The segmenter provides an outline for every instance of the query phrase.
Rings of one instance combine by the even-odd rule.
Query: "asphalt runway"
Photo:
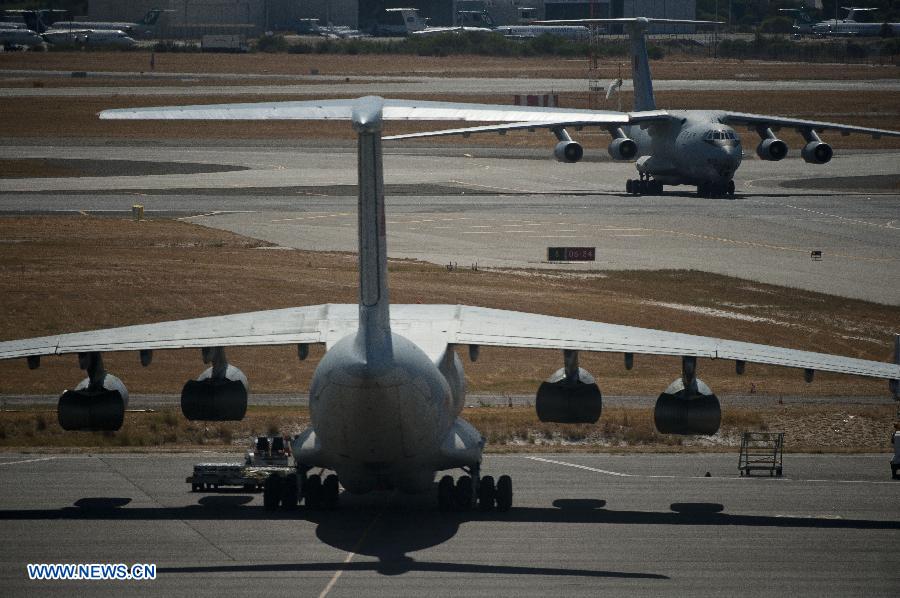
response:
[[[231,491],[193,494],[183,480],[196,462],[239,461],[239,455],[201,454],[0,455],[0,584],[4,596],[24,596],[44,592],[73,595],[117,595],[151,592],[161,595],[440,596],[663,596],[686,595],[723,596],[895,596],[900,584],[900,482],[889,480],[888,455],[786,455],[784,478],[738,477],[735,454],[645,455],[488,455],[484,463],[485,473],[512,475],[515,505],[509,513],[439,513],[433,496],[410,497],[380,492],[355,498],[344,494],[340,511],[264,512],[259,494]],[[157,566],[156,581],[30,581],[26,573],[27,563],[151,563]]]
[[[736,178],[737,194],[733,199],[698,199],[688,188],[676,187],[659,197],[634,197],[623,193],[626,179],[635,175],[633,166],[604,160],[596,149],[580,164],[559,164],[550,158],[550,140],[546,151],[451,146],[437,149],[386,144],[385,170],[388,218],[388,249],[391,256],[468,267],[564,269],[578,271],[648,269],[693,269],[894,305],[900,303],[900,152],[837,151],[828,166],[809,166],[795,156],[776,163],[746,158]],[[141,203],[148,214],[179,217],[207,226],[222,228],[287,247],[308,250],[354,251],[356,247],[355,148],[334,144],[330,147],[273,147],[157,145],[0,145],[0,159],[39,158],[62,160],[76,156],[93,164],[107,160],[172,164],[172,174],[127,177],[111,163],[107,176],[0,180],[0,213],[78,212],[99,213],[129,212],[132,204]],[[588,264],[551,265],[545,262],[549,246],[594,246],[598,260]],[[184,163],[197,171],[204,164],[233,167],[233,171],[186,174]],[[812,251],[822,251],[822,261],[811,260]]]
[[[179,73],[88,72],[77,80],[85,85],[66,87],[0,87],[0,98],[47,97],[100,97],[123,96],[153,97],[176,96],[231,96],[252,95],[341,96],[424,94],[459,95],[486,94],[518,94],[560,92],[587,92],[587,82],[585,78],[567,79],[508,77],[389,76],[281,75],[261,75],[253,76],[207,73]],[[654,89],[661,91],[708,91],[712,93],[726,91],[856,91],[860,89],[871,91],[900,91],[900,79],[763,81],[746,79],[720,80],[676,80],[658,79],[653,82]],[[107,79],[111,77],[127,79],[181,81],[185,85],[147,86],[90,86],[91,79]],[[72,72],[2,69],[0,76],[9,78],[58,77],[72,77]],[[247,80],[262,78],[273,80],[286,79],[283,84],[231,85],[226,83],[236,78]],[[199,84],[206,79],[221,79],[227,84]],[[630,79],[624,81],[624,89],[634,88]]]

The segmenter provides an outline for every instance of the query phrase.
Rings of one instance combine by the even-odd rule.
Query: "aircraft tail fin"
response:
[[[160,16],[163,11],[160,9],[150,9],[145,15],[138,24],[145,25],[154,25],[158,20]]]
[[[381,130],[382,124],[383,98],[367,97],[357,101],[352,109],[351,122],[358,135],[358,224],[359,246],[359,327],[357,342],[365,353],[366,361],[369,365],[381,362],[392,355],[387,274],[386,233]]]
[[[652,78],[646,44],[646,36],[647,24],[636,19],[629,24],[631,43],[632,75],[634,90],[634,97],[633,110],[638,111],[651,111],[656,109]]]
[[[688,25],[718,25],[723,23],[716,21],[705,21],[685,19],[673,19],[638,17],[628,17],[624,18],[576,19],[535,21],[535,24],[566,25],[583,25],[587,26],[605,24],[623,24],[629,29],[631,40],[631,49],[634,90],[634,111],[650,111],[656,109],[652,80],[646,46],[646,32],[651,24]]]

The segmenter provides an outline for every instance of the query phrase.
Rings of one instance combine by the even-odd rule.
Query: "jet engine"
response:
[[[760,159],[770,161],[779,161],[786,157],[788,153],[788,147],[785,142],[777,138],[771,137],[762,140],[755,150]]]
[[[542,422],[564,423],[594,423],[599,419],[602,409],[602,396],[599,388],[591,374],[577,365],[577,351],[565,351],[566,366],[558,370],[539,387],[536,398],[536,409],[538,417]]]
[[[196,379],[186,382],[181,392],[181,407],[184,415],[188,420],[221,421],[241,421],[246,413],[248,394],[248,383],[243,371],[227,363],[223,348],[203,349],[204,362],[213,364]]]
[[[683,376],[675,380],[658,398],[654,411],[654,422],[658,431],[663,434],[704,435],[714,434],[718,431],[721,421],[721,409],[718,399],[707,385],[695,377],[696,358],[686,356],[683,360]]]
[[[811,141],[804,146],[801,152],[801,156],[807,163],[820,164],[824,164],[829,162],[833,155],[833,150],[829,144],[821,141]]]
[[[557,161],[568,163],[578,163],[583,157],[584,151],[582,145],[575,141],[569,140],[564,140],[558,142],[554,150],[554,155]]]
[[[119,378],[105,372],[99,352],[79,354],[79,365],[88,372],[88,376],[72,390],[67,390],[59,397],[57,414],[60,426],[66,431],[115,431],[120,429],[124,420],[124,413],[128,403],[129,394],[125,386]]]
[[[627,137],[620,137],[612,140],[608,147],[608,154],[615,160],[632,160],[637,154],[637,144],[631,139]]]

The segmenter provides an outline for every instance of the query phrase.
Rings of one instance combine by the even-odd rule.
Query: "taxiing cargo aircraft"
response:
[[[150,366],[154,350],[199,349],[208,370],[182,386],[181,411],[191,420],[236,420],[244,417],[248,399],[248,378],[225,358],[227,346],[294,345],[301,360],[307,358],[310,344],[325,345],[326,353],[316,367],[309,391],[311,426],[292,441],[297,471],[286,478],[270,477],[265,484],[264,505],[268,509],[296,507],[299,499],[312,508],[338,506],[339,484],[352,494],[392,488],[411,493],[433,492],[435,474],[459,468],[465,473],[456,480],[445,473],[436,487],[441,509],[510,509],[514,497],[511,477],[483,475],[481,464],[485,438],[460,416],[467,388],[459,348],[475,361],[481,346],[560,350],[563,366],[538,388],[536,399],[537,414],[542,421],[569,423],[597,422],[603,401],[596,379],[579,366],[579,351],[624,353],[625,368],[632,368],[635,353],[682,357],[682,373],[659,397],[655,411],[656,427],[664,434],[714,434],[720,426],[721,408],[712,390],[697,377],[698,358],[733,360],[740,375],[748,362],[803,369],[808,382],[817,370],[887,379],[895,396],[899,394],[900,365],[671,332],[464,305],[391,305],[389,299],[382,152],[382,120],[457,119],[462,109],[446,104],[365,97],[359,99],[104,110],[102,119],[257,120],[349,120],[358,135],[358,186],[359,304],[327,304],[160,323],[0,342],[0,359],[22,358],[35,370],[43,356],[73,354],[88,377],[59,398],[59,423],[67,430],[119,430],[129,394],[122,381],[104,370],[102,352],[137,351],[142,365]],[[335,472],[324,480],[311,469],[324,468]]]
[[[550,129],[558,141],[553,153],[560,162],[579,162],[583,156],[583,147],[569,135],[567,128],[604,127],[612,138],[607,150],[613,159],[626,161],[635,160],[639,178],[626,183],[626,192],[634,194],[661,194],[665,185],[695,185],[699,196],[733,195],[735,188],[733,178],[743,158],[741,139],[735,128],[743,126],[760,137],[755,153],[763,160],[778,161],[788,156],[788,145],[775,134],[781,128],[797,129],[806,141],[800,153],[806,162],[816,164],[828,163],[833,155],[832,147],[818,136],[824,130],[834,130],[842,134],[859,133],[881,136],[900,136],[900,132],[786,117],[719,110],[657,110],[644,35],[651,24],[716,24],[706,21],[638,18],[543,21],[552,24],[624,24],[630,31],[634,88],[634,111],[629,113],[548,108],[519,113],[506,107],[475,104],[458,108],[459,120],[495,122],[499,124],[389,136],[384,139],[405,139],[490,132],[503,133],[512,130]]]

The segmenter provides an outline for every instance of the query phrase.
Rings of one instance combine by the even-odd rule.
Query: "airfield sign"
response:
[[[552,262],[591,261],[595,261],[595,247],[548,247],[548,261]]]

